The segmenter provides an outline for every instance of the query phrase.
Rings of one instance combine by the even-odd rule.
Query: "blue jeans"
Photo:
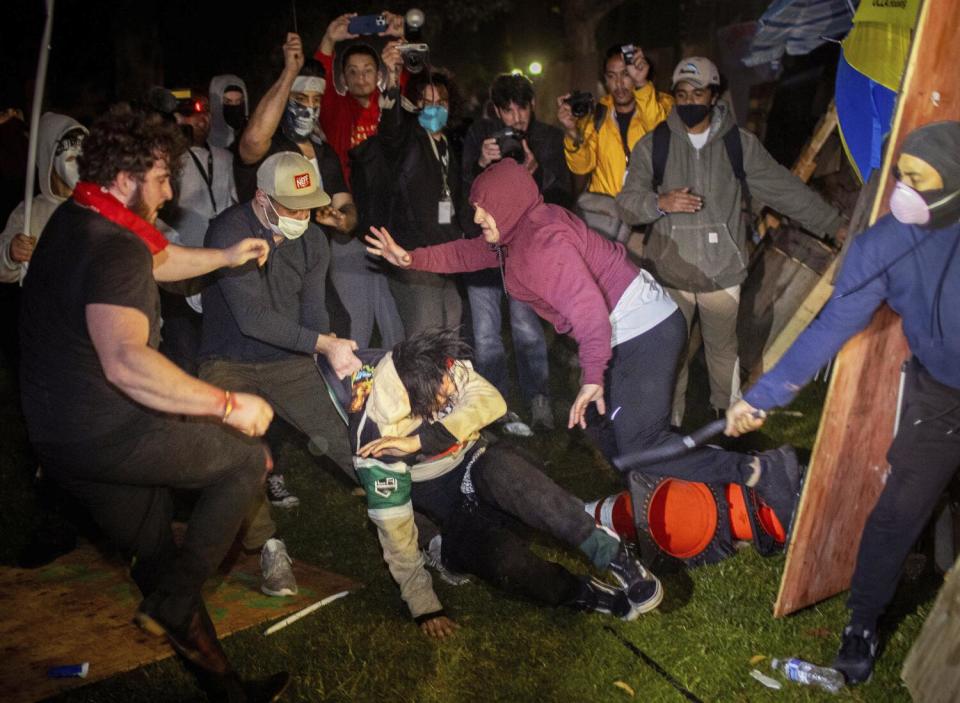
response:
[[[504,397],[508,397],[509,385],[509,376],[501,330],[502,325],[501,304],[504,295],[499,272],[492,270],[465,275],[464,279],[466,284],[472,319],[476,370],[499,390]],[[540,319],[530,305],[509,298],[510,323],[517,365],[518,379],[522,398],[528,405],[536,395],[548,395],[548,366],[546,345]]]

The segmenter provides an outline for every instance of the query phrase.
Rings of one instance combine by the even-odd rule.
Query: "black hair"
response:
[[[612,57],[622,57],[622,48],[623,44],[618,43],[611,46],[605,52],[600,68],[600,80],[602,84],[605,80],[607,68],[607,64]],[[645,52],[644,57],[649,67],[647,78],[651,83],[654,78],[654,65],[649,56]]]
[[[427,86],[432,85],[438,88],[443,88],[447,95],[449,119],[448,123],[454,121],[459,114],[459,110],[461,103],[460,94],[451,72],[443,68],[434,68],[431,70],[411,75],[406,86],[406,94],[409,100],[415,104],[420,101]]]
[[[460,337],[457,329],[434,327],[425,330],[396,345],[392,352],[394,367],[408,395],[412,416],[430,420],[439,410],[437,398],[445,377],[449,377],[457,363],[471,356],[472,350]]]
[[[326,70],[323,64],[315,59],[311,58],[305,60],[303,65],[298,73],[298,76],[317,77],[326,78]],[[235,86],[235,90],[241,90],[239,87]],[[225,92],[231,87],[229,87],[223,91]]]
[[[376,67],[379,69],[380,65],[380,57],[376,51],[369,45],[364,43],[358,43],[350,46],[344,50],[340,57],[340,66],[341,72],[345,71],[347,62],[350,57],[356,55],[366,55],[372,58]]]
[[[511,102],[523,108],[528,108],[532,104],[534,97],[534,87],[532,81],[522,74],[502,73],[495,78],[490,89],[490,101],[500,110],[509,109]]]
[[[176,177],[180,164],[180,159],[187,147],[186,140],[178,126],[154,111],[132,109],[127,103],[121,103],[113,106],[94,123],[83,143],[83,149],[78,159],[80,178],[104,186],[109,186],[120,172],[124,171],[141,180],[157,160],[164,159],[172,176]]]

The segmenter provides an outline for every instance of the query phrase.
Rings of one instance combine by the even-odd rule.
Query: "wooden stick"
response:
[[[348,595],[350,591],[343,591],[327,597],[304,608],[298,611],[269,627],[264,632],[265,636],[273,634],[314,612],[320,608]]]

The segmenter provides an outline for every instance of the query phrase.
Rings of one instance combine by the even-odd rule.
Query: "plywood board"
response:
[[[878,311],[868,328],[848,342],[837,357],[804,490],[791,538],[774,616],[782,616],[848,589],[863,527],[881,490],[888,466],[885,456],[893,435],[900,365],[909,353],[896,314],[885,307]],[[881,174],[880,188],[872,210],[871,223],[886,211],[892,180],[889,175],[903,138],[916,127],[935,121],[960,118],[960,74],[943,64],[943,57],[950,55],[960,31],[960,14],[951,0],[926,0],[921,8]]]
[[[101,556],[93,547],[85,546],[45,567],[34,570],[0,567],[0,699],[6,703],[35,701],[172,656],[172,651],[164,639],[146,635],[131,622],[141,596],[121,563]],[[300,593],[296,597],[282,598],[264,596],[259,590],[260,575],[256,555],[238,562],[229,573],[210,580],[204,592],[209,612],[221,637],[289,614],[336,592],[357,589],[360,585],[346,577],[299,562],[293,562]],[[89,676],[85,679],[48,679],[47,668],[89,661]]]

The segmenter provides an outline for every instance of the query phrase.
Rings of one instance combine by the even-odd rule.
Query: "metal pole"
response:
[[[54,0],[46,0],[47,14],[39,52],[38,65],[31,112],[26,181],[24,200],[24,234],[34,237],[38,234],[30,232],[31,226],[32,204],[35,181],[35,176],[39,121],[42,109],[50,47],[54,6]],[[23,266],[21,274],[21,284],[26,270]]]

